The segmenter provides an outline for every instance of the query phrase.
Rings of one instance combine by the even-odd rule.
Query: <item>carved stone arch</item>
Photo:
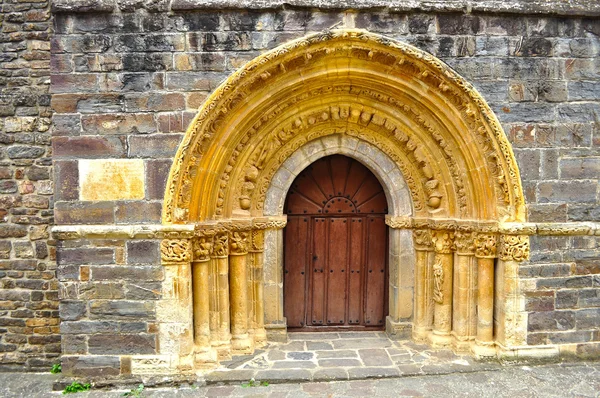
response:
[[[235,353],[245,353],[286,332],[282,304],[282,230],[287,222],[282,212],[287,190],[296,175],[319,157],[342,153],[365,164],[383,184],[391,210],[385,221],[389,228],[390,308],[386,331],[439,345],[489,355],[488,349],[500,344],[525,345],[522,333],[516,333],[523,323],[502,286],[513,286],[514,262],[523,260],[528,252],[528,238],[506,230],[503,223],[527,221],[519,172],[512,149],[495,115],[477,91],[457,73],[436,58],[410,45],[360,30],[335,30],[300,38],[257,57],[227,79],[207,100],[190,126],[177,153],[167,183],[163,211],[163,224],[194,224],[192,269],[194,287],[195,362],[202,367]],[[500,278],[496,291],[493,277]]]
[[[443,152],[442,161],[458,181],[461,172],[469,176],[459,186],[452,179],[437,182],[464,196],[458,205],[471,209],[442,216],[495,221],[525,221],[525,208],[519,173],[510,145],[496,117],[476,90],[451,69],[434,57],[409,45],[360,30],[337,30],[302,38],[263,54],[235,73],[210,96],[191,125],[179,149],[169,177],[163,211],[163,223],[184,223],[223,218],[227,212],[222,207],[226,199],[223,192],[233,182],[230,176],[247,166],[246,162],[237,162],[238,157],[249,145],[268,144],[262,138],[270,126],[289,119],[294,114],[318,103],[331,109],[341,102],[341,121],[358,118],[357,123],[372,124],[380,122],[393,131],[413,131],[423,153],[413,161],[421,165],[428,157],[440,161],[439,151]],[[361,109],[372,104],[379,109],[368,118]],[[310,114],[293,122],[299,127],[310,122]],[[283,127],[293,132],[294,124]],[[269,147],[262,153],[269,156]]]

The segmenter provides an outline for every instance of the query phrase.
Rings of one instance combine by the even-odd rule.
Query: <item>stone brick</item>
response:
[[[128,96],[125,101],[126,107],[129,111],[135,112],[160,111],[173,111],[185,109],[185,98],[183,94],[179,93],[152,93],[148,94],[141,94],[134,96]]]
[[[124,157],[126,153],[124,138],[109,136],[105,137],[91,136],[85,137],[57,137],[53,138],[53,152],[55,156],[60,157],[95,158],[113,158]]]
[[[117,280],[121,279],[135,281],[161,281],[164,277],[163,270],[160,265],[153,266],[133,266],[129,267],[119,266],[91,266],[91,279],[96,281],[105,280]]]
[[[164,197],[166,183],[172,163],[172,160],[147,160],[145,168],[146,172],[146,195],[148,199],[163,199]]]
[[[107,159],[85,160],[81,159],[79,163],[80,199],[84,201],[103,201],[133,199],[143,199],[145,194],[145,185],[144,164],[142,160],[132,159]]]
[[[532,332],[539,331],[569,330],[573,329],[575,326],[575,315],[573,311],[556,311],[552,312],[544,311],[542,312],[530,312],[528,319],[528,331]]]
[[[27,236],[27,228],[21,225],[7,224],[0,224],[0,238],[4,239],[5,238],[16,238],[23,237]]]
[[[600,221],[600,207],[592,207],[584,205],[568,205],[568,221]]]
[[[575,320],[577,329],[595,329],[597,330],[600,326],[600,308],[592,308],[590,309],[582,309],[575,312]]]
[[[60,74],[60,75],[51,75],[51,85],[53,93],[65,93],[88,92],[93,92],[97,90],[97,75],[93,74]]]
[[[132,157],[159,158],[172,158],[175,154],[182,138],[182,134],[156,134],[158,135],[142,136],[129,136],[129,156]]]
[[[113,134],[142,134],[151,133],[156,131],[156,124],[153,115],[148,113],[136,114],[129,113],[125,114],[112,114],[90,115],[83,115],[81,120],[83,132],[86,134],[98,135]]]
[[[558,203],[562,202],[581,203],[595,203],[597,196],[597,184],[591,184],[588,182],[570,181],[548,182],[545,181],[538,184],[539,196],[539,203]]]
[[[154,304],[155,303],[143,301],[131,301],[119,300],[115,301],[101,300],[91,300],[89,305],[90,319],[131,319],[142,320],[153,319],[155,315]]]
[[[567,219],[567,204],[544,204],[534,205],[536,204],[528,206],[528,218],[530,222],[565,222]]]
[[[561,179],[596,179],[600,178],[600,157],[574,158],[566,158],[564,157],[560,159],[560,175]]]
[[[61,202],[56,202],[54,212],[56,224],[109,224],[114,223],[114,205],[109,202],[91,203],[93,202],[79,202],[75,203]]]
[[[596,258],[592,258],[588,259],[580,259],[576,261],[574,273],[578,275],[600,274],[600,259]]]
[[[123,55],[123,69],[129,72],[156,71],[172,70],[173,58],[172,53],[127,53]]]
[[[105,264],[113,264],[115,260],[115,248],[74,248],[70,249],[64,248],[58,248],[57,253],[57,262],[62,265]]]
[[[574,276],[576,277],[564,278],[558,278],[540,279],[536,280],[538,289],[574,289],[581,288],[592,287],[593,281],[592,277],[586,276]]]
[[[162,34],[126,34],[115,36],[114,51],[124,53],[135,52],[164,52],[183,51],[185,48],[185,39],[183,34],[176,33],[178,34],[160,33]]]
[[[64,200],[77,200],[79,196],[79,170],[77,161],[57,160],[54,163],[55,193],[55,198],[57,201]]]
[[[88,345],[90,354],[119,355],[131,355],[156,354],[156,336],[143,334],[135,335],[124,335],[116,334],[114,335],[93,335],[88,337]]]
[[[127,284],[125,298],[129,300],[156,300],[161,298],[162,282],[143,282],[132,282]]]
[[[157,241],[128,241],[126,244],[126,252],[127,264],[153,264],[157,263],[160,256],[159,245]]]
[[[162,204],[159,202],[149,202],[132,201],[128,202],[116,202],[115,221],[120,224],[126,223],[159,223],[161,219],[162,209]]]
[[[32,146],[12,146],[7,149],[6,153],[10,159],[33,159],[37,158],[41,156],[46,152],[45,148]]]
[[[578,290],[557,290],[556,293],[556,300],[555,304],[557,309],[569,309],[573,308],[573,309],[578,307],[578,297],[579,295]]]
[[[118,356],[106,356],[102,355],[84,356],[70,356],[66,355],[61,358],[62,370],[62,374],[65,376],[71,376],[76,375],[80,377],[98,377],[115,376],[119,375],[120,361]],[[103,355],[107,353],[99,353]]]
[[[68,301],[62,300],[59,306],[60,316],[61,320],[66,321],[75,321],[85,317],[87,310],[85,301]]]

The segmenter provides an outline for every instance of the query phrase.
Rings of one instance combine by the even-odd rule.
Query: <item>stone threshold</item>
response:
[[[497,371],[513,366],[533,366],[551,363],[561,363],[565,366],[576,365],[568,362],[559,357],[539,358],[522,358],[477,360],[469,354],[457,354],[449,349],[434,349],[427,345],[419,344],[409,340],[400,341],[389,339],[385,332],[323,332],[319,333],[289,333],[287,343],[271,343],[251,355],[235,356],[230,360],[221,362],[219,368],[197,372],[196,374],[165,375],[156,374],[98,378],[93,376],[88,380],[81,378],[63,377],[53,383],[53,390],[59,391],[75,380],[92,383],[94,389],[132,389],[143,383],[147,388],[204,386],[209,385],[241,385],[253,379],[256,383],[265,382],[269,384],[344,381],[444,375]]]

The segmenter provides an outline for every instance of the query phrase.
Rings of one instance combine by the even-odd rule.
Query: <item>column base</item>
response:
[[[287,325],[284,323],[280,324],[269,324],[265,325],[265,329],[267,341],[271,342],[286,343],[288,342],[287,329]]]
[[[407,323],[395,322],[390,316],[386,316],[386,327],[385,331],[389,338],[395,340],[406,340],[410,339],[413,327],[412,323]]]
[[[471,348],[471,350],[477,359],[486,359],[493,358],[497,357],[497,351],[496,346],[494,342],[482,342],[475,340]]]
[[[210,369],[214,368],[218,366],[218,354],[216,350],[212,347],[195,347],[194,364],[197,369]]]
[[[435,332],[430,333],[428,337],[429,344],[434,348],[446,348],[452,345],[453,339],[452,335],[450,333],[444,334],[438,334],[434,331]]]
[[[246,332],[245,334],[235,335],[232,336],[231,345],[231,350],[233,355],[240,354],[252,354],[254,350],[253,343],[253,339]]]
[[[230,340],[229,339],[225,340],[215,340],[211,341],[211,347],[216,353],[218,361],[229,360],[231,359],[231,349]]]
[[[452,345],[453,349],[456,353],[467,354],[471,353],[471,348],[473,344],[473,339],[471,338],[465,337],[463,336],[459,337],[455,335],[453,335],[453,341]]]
[[[267,334],[264,328],[257,328],[255,329],[254,330],[254,344],[255,348],[257,348],[264,347],[267,343]]]

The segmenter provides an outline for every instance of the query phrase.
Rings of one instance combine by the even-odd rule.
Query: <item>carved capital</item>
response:
[[[476,253],[476,257],[481,258],[495,258],[497,249],[497,239],[496,235],[492,234],[478,234],[475,241]]]
[[[190,240],[186,239],[165,239],[161,241],[161,258],[163,263],[181,263],[190,262],[192,258],[191,247]]]
[[[428,229],[413,229],[413,235],[415,247],[416,250],[432,250],[432,242],[431,231]]]
[[[521,262],[527,260],[529,257],[530,251],[529,240],[529,236],[525,235],[501,235],[499,247],[499,258],[506,261],[512,261]]]
[[[250,251],[255,252],[262,252],[264,249],[264,232],[261,230],[252,230],[250,236],[251,234],[251,244]]]
[[[398,217],[386,216],[385,218],[385,222],[390,228],[395,229],[407,229],[412,227],[413,226],[412,219],[409,217]]]
[[[205,237],[200,237],[193,240],[193,247],[194,261],[201,262],[210,260],[210,255],[213,246],[212,237],[204,236]]]
[[[475,253],[475,244],[476,234],[473,232],[466,232],[458,231],[455,235],[455,242],[454,242],[456,253],[464,255],[471,255]]]
[[[444,230],[436,231],[433,233],[432,240],[434,247],[435,252],[441,254],[447,254],[452,253],[453,244],[454,238],[454,233],[450,231]]]
[[[228,239],[228,234],[222,232],[215,235],[213,242],[212,252],[211,252],[210,256],[214,258],[222,258],[227,257],[229,252]]]
[[[230,251],[230,255],[244,255],[248,253],[248,232],[236,231],[237,232],[232,232],[230,238],[229,243]]]

